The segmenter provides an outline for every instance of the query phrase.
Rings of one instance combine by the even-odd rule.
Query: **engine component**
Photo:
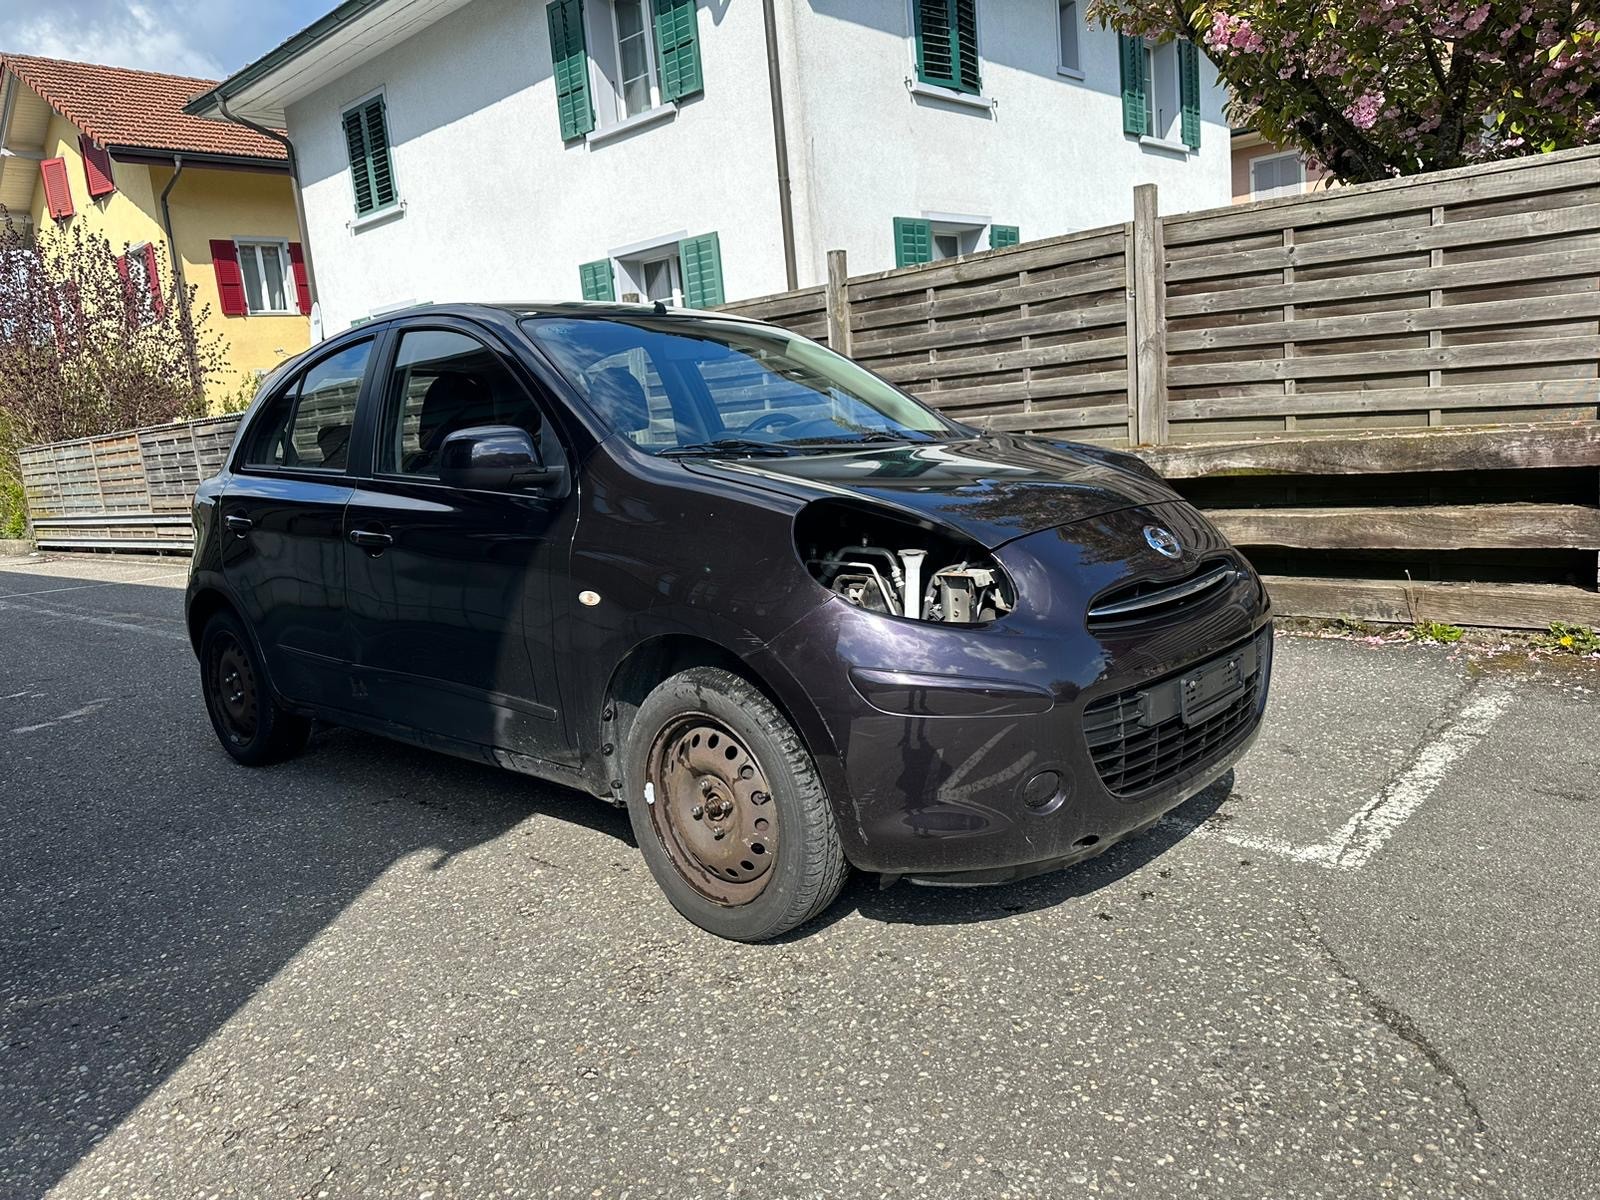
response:
[[[819,501],[808,507],[796,521],[796,532],[805,564],[819,582],[855,606],[875,612],[926,621],[953,624],[982,624],[1012,610],[1015,598],[1007,577],[981,547],[952,532],[841,502]]]

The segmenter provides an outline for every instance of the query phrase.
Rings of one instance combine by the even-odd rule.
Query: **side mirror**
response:
[[[460,430],[446,437],[440,451],[439,477],[442,484],[454,487],[496,491],[546,490],[564,478],[565,470],[560,466],[546,467],[537,439],[524,429],[512,426],[481,426]]]

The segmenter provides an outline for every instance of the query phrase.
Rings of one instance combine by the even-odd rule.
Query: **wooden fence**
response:
[[[1160,468],[1267,571],[1281,612],[1536,627],[1559,619],[1599,625],[1600,490],[1600,146],[1515,161],[1162,218],[1153,186],[1136,188],[1131,222],[941,262],[852,277],[843,251],[829,254],[826,285],[728,304],[726,311],[772,321],[833,346],[963,421],[992,430],[1043,433],[1131,446]],[[41,544],[186,544],[187,530],[147,523],[182,510],[174,488],[190,487],[232,433],[226,417],[186,435],[179,426],[27,451],[25,481]],[[166,461],[174,473],[155,484],[149,464]]]
[[[189,507],[198,483],[220,468],[238,425],[238,413],[23,449],[20,456],[27,506],[37,545],[43,549],[99,549],[188,550],[193,542]]]

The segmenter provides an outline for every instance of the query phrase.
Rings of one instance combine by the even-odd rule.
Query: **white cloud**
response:
[[[57,4],[47,13],[25,17],[4,34],[6,46],[14,52],[184,75],[218,78],[225,74],[219,61],[192,39],[193,24],[179,5],[163,5],[159,12],[148,5],[120,0],[99,3]]]

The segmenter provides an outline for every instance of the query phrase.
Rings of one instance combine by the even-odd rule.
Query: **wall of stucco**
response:
[[[247,389],[257,372],[268,370],[309,345],[309,323],[303,315],[223,317],[209,247],[210,239],[259,238],[300,239],[288,175],[189,166],[168,200],[187,282],[197,288],[196,311],[207,310],[204,330],[222,338],[222,369],[208,382],[207,395],[214,405]],[[59,114],[53,114],[44,148],[45,156],[65,159],[75,216],[59,223],[47,215],[42,184],[35,185],[31,214],[36,228],[70,231],[75,225],[107,239],[114,254],[133,246],[151,242],[159,249],[164,274],[172,269],[158,200],[171,175],[171,169],[113,160],[111,174],[117,190],[97,199],[90,197],[81,154],[78,128]]]
[[[655,239],[718,232],[725,286],[729,300],[785,288],[761,5],[702,0],[697,12],[706,89],[665,120],[611,141],[561,142],[544,4],[527,0],[477,0],[288,109],[288,125],[298,149],[326,329],[405,303],[475,299],[570,299],[579,296],[579,265]],[[1212,69],[1202,61],[1204,130],[1198,154],[1144,146],[1123,134],[1115,35],[1093,27],[1081,31],[1083,81],[1057,73],[1056,5],[1049,0],[984,0],[979,9],[987,112],[909,94],[914,69],[909,0],[779,0],[801,286],[823,281],[827,249],[845,248],[855,273],[893,266],[893,217],[946,213],[1019,226],[1024,240],[1125,220],[1135,183],[1157,182],[1166,212],[1225,204],[1230,196],[1228,139]],[[341,122],[343,110],[381,89],[385,95],[401,210],[374,223],[356,222]]]

